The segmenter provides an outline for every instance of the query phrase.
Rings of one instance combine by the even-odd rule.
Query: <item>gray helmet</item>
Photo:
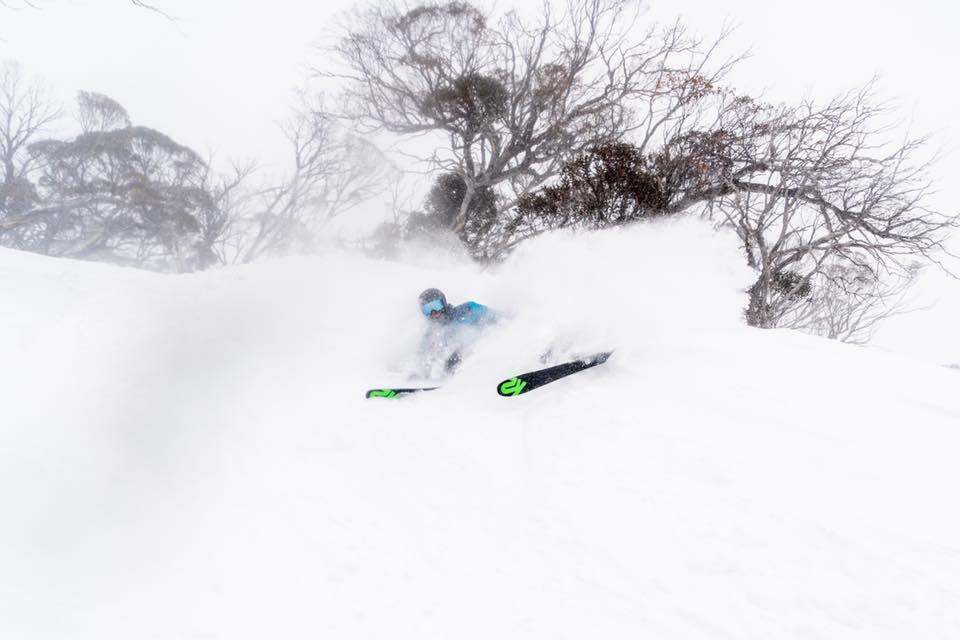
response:
[[[448,306],[444,295],[439,289],[431,288],[423,291],[419,297],[419,301],[422,313],[428,318],[432,320],[438,320],[446,318]]]
[[[434,288],[429,288],[420,293],[419,300],[420,306],[439,299],[443,304],[445,308],[447,305],[446,297],[441,290]]]

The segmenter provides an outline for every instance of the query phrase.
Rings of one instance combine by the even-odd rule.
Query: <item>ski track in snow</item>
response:
[[[292,259],[176,277],[0,250],[0,637],[21,639],[318,638],[879,638],[960,638],[960,520],[955,493],[960,483],[960,372],[873,349],[858,348],[784,331],[755,331],[740,325],[748,276],[730,239],[689,221],[579,238],[557,235],[528,244],[505,266],[485,272],[434,255],[397,263],[344,255]],[[414,301],[427,286],[440,286],[454,302],[471,299],[491,305],[509,318],[488,333],[444,389],[399,400],[364,401],[365,389],[404,382],[423,325]],[[497,397],[496,382],[537,366],[537,356],[551,345],[582,353],[617,348],[609,363],[518,398]]]

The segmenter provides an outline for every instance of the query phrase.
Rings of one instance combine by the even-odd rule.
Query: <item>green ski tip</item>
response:
[[[391,389],[376,389],[367,391],[366,398],[394,398],[398,396],[398,394],[395,390]]]
[[[527,385],[527,382],[518,377],[514,377],[503,382],[499,386],[498,391],[501,396],[515,396],[521,394]]]

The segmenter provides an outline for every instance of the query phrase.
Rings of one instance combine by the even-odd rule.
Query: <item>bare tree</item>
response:
[[[736,99],[715,130],[684,162],[705,167],[676,196],[669,208],[678,211],[705,204],[707,214],[738,231],[748,263],[758,271],[758,280],[750,290],[749,323],[755,326],[778,326],[791,312],[804,290],[836,273],[837,265],[846,265],[880,283],[908,275],[918,258],[939,264],[945,240],[960,218],[930,209],[927,203],[931,190],[929,175],[931,161],[919,160],[926,140],[919,138],[890,145],[889,109],[876,103],[870,86],[819,105],[809,101],[796,107],[769,108],[743,98]]]
[[[704,129],[675,129],[676,135],[644,156],[635,145],[601,145],[566,165],[559,182],[521,200],[509,229],[511,245],[549,229],[562,227],[591,228],[624,224],[652,216],[699,211],[738,232],[748,264],[758,272],[746,314],[749,323],[759,327],[790,326],[848,341],[861,341],[882,317],[898,312],[898,303],[920,260],[939,264],[947,235],[958,225],[959,215],[937,212],[928,206],[931,161],[920,159],[926,140],[919,138],[891,144],[890,110],[875,100],[871,85],[821,104],[775,107],[724,91],[716,91],[710,119],[705,111],[699,118],[711,126]]]
[[[780,317],[776,319],[777,325],[797,329],[825,337],[855,344],[867,344],[881,322],[890,317],[911,311],[906,304],[907,291],[914,281],[919,267],[918,262],[904,274],[889,274],[882,280],[875,271],[844,262],[833,262],[822,267],[810,279],[810,288],[801,295],[794,295]]]
[[[29,248],[29,243],[21,228],[27,212],[38,203],[38,195],[34,185],[34,175],[39,168],[38,159],[30,154],[28,148],[60,115],[60,111],[51,101],[41,85],[23,80],[18,65],[12,63],[0,64],[0,244],[20,248]]]
[[[255,191],[235,201],[234,252],[238,261],[249,262],[267,254],[304,253],[312,251],[319,232],[329,221],[388,188],[395,177],[396,170],[376,147],[362,138],[339,131],[334,122],[322,109],[322,102],[304,104],[284,130],[292,151],[293,172],[278,185]]]
[[[451,226],[480,258],[500,254],[509,236],[507,215],[522,196],[529,194],[555,176],[566,161],[597,143],[614,141],[633,131],[640,139],[641,151],[658,142],[672,126],[695,121],[693,104],[709,94],[736,60],[728,60],[709,68],[716,46],[688,36],[680,24],[662,28],[654,26],[633,40],[639,11],[630,0],[570,0],[561,14],[545,2],[538,18],[532,23],[511,12],[496,21],[468,3],[425,4],[409,9],[396,4],[380,4],[357,16],[347,34],[333,47],[346,66],[345,73],[323,73],[346,81],[346,104],[343,115],[355,118],[366,131],[385,131],[405,138],[433,132],[447,137],[442,149],[420,159],[441,172],[458,174],[464,183],[464,197]],[[496,188],[498,225],[478,225],[484,232],[474,236],[466,233],[472,199],[483,188]]]
[[[234,164],[230,173],[226,174],[215,173],[211,168],[214,163],[211,157],[206,163],[208,170],[204,180],[205,190],[211,194],[214,206],[204,211],[205,215],[199,216],[200,239],[199,244],[203,258],[201,269],[216,265],[229,265],[238,261],[239,252],[243,244],[241,239],[246,222],[241,216],[249,196],[248,187],[256,169],[254,163]]]

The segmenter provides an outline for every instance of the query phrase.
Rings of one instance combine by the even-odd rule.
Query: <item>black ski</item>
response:
[[[391,399],[419,392],[434,390],[440,387],[429,387],[425,388],[395,388],[373,389],[366,392],[366,398],[386,398]]]
[[[499,395],[506,397],[511,397],[523,394],[565,377],[596,366],[606,362],[613,351],[598,353],[576,360],[519,375],[501,382],[497,388]]]

